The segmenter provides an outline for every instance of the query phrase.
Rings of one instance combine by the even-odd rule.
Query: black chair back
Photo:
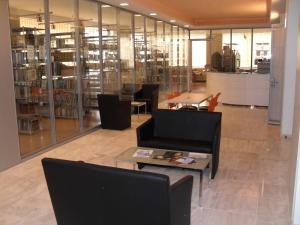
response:
[[[98,96],[97,94],[100,115],[101,123],[102,128],[107,129],[115,129],[120,130],[128,128],[131,126],[131,101],[129,100],[119,100],[119,96],[117,95],[103,94],[99,94]]]
[[[79,162],[45,158],[42,163],[50,195],[56,218],[58,225],[170,225],[170,189],[168,176],[157,174],[96,165]]]

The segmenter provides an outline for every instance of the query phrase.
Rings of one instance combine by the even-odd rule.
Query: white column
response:
[[[285,54],[284,61],[285,59],[284,71],[283,94],[282,118],[281,129],[281,134],[285,136],[291,136],[293,129],[294,104],[295,98],[295,88],[296,72],[297,58],[298,28],[299,30],[300,1],[298,0],[289,0],[287,7],[287,24],[286,31],[285,50]]]
[[[300,137],[299,135],[298,147],[298,151],[296,165],[296,169],[294,187],[293,206],[292,213],[292,217],[293,225],[300,224]]]
[[[10,28],[9,23],[9,19],[8,0],[0,0],[0,35],[1,39],[0,58],[1,71],[0,72],[0,144],[0,171],[19,162],[20,160],[19,142],[18,133],[17,120],[15,100],[14,89],[13,69],[11,54]]]

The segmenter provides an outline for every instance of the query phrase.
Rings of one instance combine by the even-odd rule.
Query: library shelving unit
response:
[[[44,42],[43,44],[44,36],[42,35],[38,35],[38,29],[22,27],[20,28],[12,29],[12,52],[13,68],[17,114],[17,118],[19,133],[28,134],[32,134],[40,130],[40,122],[39,107],[43,105],[42,99],[44,99],[42,87],[45,82],[41,79],[44,75],[44,64],[43,60]]]
[[[52,67],[53,95],[55,116],[56,118],[77,119],[79,118],[78,111],[77,94],[76,75],[76,59],[75,57],[76,51],[74,39],[74,32],[67,32],[63,33],[51,33],[51,45]]]
[[[102,91],[101,72],[101,68],[100,64],[101,62],[99,44],[99,35],[91,35],[87,32],[83,32],[83,47],[82,51],[83,65],[82,85],[83,95],[83,106],[85,111],[89,111],[89,110],[94,108],[98,108],[97,94],[100,94]]]

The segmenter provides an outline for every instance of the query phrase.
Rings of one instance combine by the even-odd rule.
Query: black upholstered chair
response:
[[[145,172],[128,170],[118,168],[101,166],[79,162],[45,158],[42,162],[50,196],[58,225],[190,225],[191,196],[193,177],[188,175],[171,186],[170,187],[169,176]]]
[[[99,94],[97,95],[99,108],[100,113],[101,125],[103,129],[113,129],[120,130],[125,129],[131,127],[131,101],[129,100],[119,100],[119,95]]]
[[[147,106],[147,111],[152,113],[154,111],[158,108],[158,101],[159,89],[159,85],[155,84],[143,84],[141,89],[134,94],[134,100],[137,101],[142,101],[146,102]]]
[[[192,152],[207,153],[212,155],[212,171],[211,178],[214,178],[218,169],[221,134],[221,126],[222,112],[195,111],[191,110],[177,110],[159,109],[152,113],[152,118],[151,118],[142,124],[136,129],[137,135],[137,145],[140,147],[146,147],[163,149],[167,149]]]

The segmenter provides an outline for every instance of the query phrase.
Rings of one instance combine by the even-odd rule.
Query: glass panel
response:
[[[166,92],[168,90],[170,93],[171,91],[171,82],[172,82],[170,78],[171,69],[170,65],[171,65],[172,44],[171,42],[172,40],[172,28],[170,24],[166,24],[165,22],[165,56],[164,54],[165,60],[165,75],[164,80]]]
[[[267,28],[268,29],[254,29],[253,32],[253,58],[252,65],[254,70],[258,70],[259,73],[269,73],[270,71],[271,50],[271,29]],[[259,65],[259,69],[258,69],[258,65]]]
[[[136,88],[134,84],[135,84],[134,69],[134,58],[133,39],[132,16],[132,14],[124,11],[120,11],[120,47],[121,69],[121,79],[123,90],[122,88],[122,93],[123,97],[128,98],[132,98]]]
[[[178,43],[178,54],[179,78],[178,90],[181,92],[185,89],[186,78],[185,76],[184,59],[184,30],[181,28],[179,28]]]
[[[102,92],[101,87],[100,57],[99,42],[98,15],[98,7],[100,4],[95,2],[89,1],[80,0],[79,5],[79,9],[80,31],[82,40],[80,43],[80,65],[81,67],[80,72],[82,84],[83,104],[84,113],[83,120],[83,124],[84,128],[92,128],[98,125],[100,122],[98,106],[97,95]]]
[[[210,30],[191,30],[190,33],[190,38],[193,39],[204,39],[209,38],[210,32]]]
[[[228,72],[232,71],[232,65],[233,57],[231,53],[232,53],[230,46],[231,40],[230,36],[230,31],[229,29],[227,30],[213,30],[212,32],[211,57],[211,69],[214,71],[223,71]]]
[[[194,33],[193,38],[197,40],[193,40],[192,43],[192,68],[199,69],[208,68],[210,63],[210,31],[204,30],[199,30],[198,32],[197,30],[197,34],[196,39],[195,36],[195,30]]]
[[[118,84],[118,76],[117,72],[118,66],[118,48],[117,25],[117,11],[115,7],[110,6],[106,5],[102,5],[102,46],[103,68],[103,79],[104,93],[115,93],[119,89]]]
[[[44,10],[43,0],[28,0],[21,8],[17,1],[9,0],[10,14],[10,18],[12,45],[12,51],[13,71],[15,86],[16,106],[20,145],[20,153],[22,157],[38,152],[41,148],[45,148],[51,144],[51,131],[49,107],[49,101],[47,79],[47,72],[45,64],[45,29],[43,8]]]
[[[184,55],[183,60],[184,60],[183,64],[184,68],[184,74],[185,78],[184,83],[184,87],[183,91],[187,91],[188,89],[188,65],[189,49],[189,32],[186,28],[184,31]]]
[[[172,51],[171,56],[172,54],[171,63],[171,88],[172,92],[176,92],[179,91],[178,82],[179,84],[179,66],[178,68],[179,62],[179,46],[178,31],[178,27],[176,26],[172,26]]]
[[[52,68],[52,74],[54,93],[53,100],[54,98],[54,103],[56,123],[57,142],[73,136],[79,133],[79,117],[78,102],[76,68],[75,26],[75,20],[74,16],[75,12],[74,0],[67,0],[63,1],[59,0],[50,0],[50,20],[51,46]]]
[[[161,21],[157,21],[156,26],[157,24],[157,41],[156,68],[156,73],[159,84],[160,84],[160,88],[161,90],[165,90],[166,89],[165,76],[165,56],[164,58],[165,50],[165,46],[164,27],[164,23]]]
[[[146,65],[147,83],[158,83],[159,80],[156,73],[156,37],[155,22],[153,19],[147,18],[146,19],[146,34],[147,36],[146,41],[147,39]]]
[[[136,79],[136,84],[141,84],[145,82],[146,80],[146,73],[145,54],[146,49],[145,42],[145,35],[144,16],[137,14],[134,15],[135,33],[135,38],[134,42],[135,52],[135,59]]]
[[[244,71],[250,71],[251,65],[251,45],[252,41],[251,32],[252,34],[251,29],[233,29],[232,32],[232,47],[233,53],[232,51],[234,61],[233,62],[233,67],[232,71],[237,71],[235,70]]]

